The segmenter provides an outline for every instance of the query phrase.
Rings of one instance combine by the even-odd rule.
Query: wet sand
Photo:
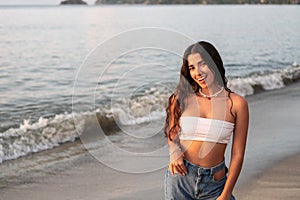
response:
[[[244,164],[242,172],[234,192],[237,199],[297,199],[300,195],[300,133],[299,135],[300,125],[299,121],[300,117],[300,83],[296,83],[283,89],[258,94],[247,98],[249,102],[250,112],[250,127]],[[45,200],[56,199],[65,200],[70,199],[91,200],[95,199],[108,200],[115,200],[119,199],[126,200],[132,200],[136,199],[151,200],[164,199],[164,193],[163,186],[165,169],[160,169],[156,171],[147,173],[135,174],[120,172],[105,166],[92,157],[90,154],[81,152],[76,156],[59,160],[49,166],[25,169],[16,175],[11,174],[7,175],[5,170],[0,171],[0,200],[25,200],[34,199]],[[3,163],[1,167],[7,168],[18,165],[18,162],[30,162],[38,156],[57,154],[61,147],[55,149],[42,152],[38,154],[13,161]],[[122,161],[126,162],[125,156]]]
[[[244,188],[237,192],[241,200],[250,200],[254,199],[259,200],[263,200],[267,199],[278,200],[286,199],[293,200],[298,200],[300,196],[300,154],[298,154],[279,162],[275,164],[265,171],[265,172],[260,178],[256,179],[249,183],[247,187]]]

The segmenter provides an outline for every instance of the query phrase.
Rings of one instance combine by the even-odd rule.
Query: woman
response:
[[[169,200],[182,200],[205,199],[230,200],[235,199],[232,193],[236,182],[240,173],[243,161],[246,143],[249,117],[247,101],[242,97],[232,92],[227,86],[227,80],[225,76],[225,71],[222,60],[218,52],[214,46],[207,42],[202,41],[189,46],[186,50],[184,54],[180,80],[175,92],[171,95],[167,109],[167,115],[165,127],[165,133],[168,140],[170,155],[170,163],[165,176],[165,198]],[[226,147],[230,139],[232,134],[232,144],[231,157],[229,169],[225,166],[224,156]]]

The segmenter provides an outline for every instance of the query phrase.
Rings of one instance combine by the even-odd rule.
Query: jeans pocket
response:
[[[224,182],[227,178],[227,175],[223,176],[223,177],[216,180],[215,179],[213,175],[212,176],[212,182],[215,183],[220,183]]]
[[[224,169],[221,170],[225,172],[224,173],[218,174],[216,174],[222,171],[219,171],[211,175],[211,178],[212,182],[220,182],[225,181],[223,180],[227,178],[226,170],[222,170]]]

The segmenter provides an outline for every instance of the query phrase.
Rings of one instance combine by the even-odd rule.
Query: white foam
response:
[[[250,95],[254,94],[254,86],[260,86],[265,90],[270,90],[279,89],[284,87],[284,79],[288,79],[288,80],[292,81],[296,80],[300,78],[300,66],[296,64],[298,63],[292,63],[294,64],[284,69],[279,70],[275,70],[271,72],[267,73],[256,74],[248,77],[232,79],[228,81],[228,87],[235,92],[240,94],[241,95],[245,96],[246,95]]]
[[[163,88],[158,88],[152,87],[149,89],[144,91],[144,95],[129,99],[124,98],[112,104],[113,109],[106,110],[107,115],[112,116],[122,125],[136,125],[155,120],[159,120],[165,117],[165,108],[167,104],[169,95]]]
[[[294,61],[292,65],[292,67],[297,67],[298,65],[296,61]]]
[[[37,152],[48,149],[58,146],[62,143],[73,141],[76,139],[83,129],[84,125],[84,120],[76,119],[76,128],[71,114],[65,115],[57,115],[52,119],[48,119],[40,117],[38,121],[34,123],[31,123],[29,118],[24,120],[23,124],[20,124],[19,128],[11,128],[4,132],[0,134],[0,163],[6,160],[15,159],[21,156],[27,155],[31,153]]]
[[[4,142],[2,141],[4,140],[0,139],[0,144],[1,142],[0,147],[0,163],[2,163],[4,159],[4,155],[2,143]]]
[[[30,123],[30,119],[25,119],[23,122],[23,124],[20,124],[20,128],[18,129],[25,131],[25,133],[27,129],[35,129],[39,128],[44,127],[48,124],[48,119],[41,117],[40,117],[37,123],[31,124]]]
[[[234,92],[238,93],[243,96],[250,95],[254,94],[254,86],[260,86],[265,90],[269,90],[278,89],[284,87],[284,85],[281,73],[272,73],[274,74],[270,74],[261,76],[254,76],[242,78],[238,78],[234,79],[228,81],[228,87],[232,89]]]
[[[117,116],[118,116],[119,121],[121,124],[122,125],[135,125],[140,124],[157,120],[159,120],[165,117],[165,112],[157,111],[150,112],[150,114],[146,116],[140,117],[134,117],[131,115],[126,114],[123,110],[122,112],[119,112]]]

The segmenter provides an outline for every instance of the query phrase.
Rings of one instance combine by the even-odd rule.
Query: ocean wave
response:
[[[292,65],[287,67],[287,68],[275,70],[273,71],[266,71],[258,72],[251,74],[246,77],[235,78],[229,79],[228,83],[228,87],[233,91],[239,94],[244,96],[251,95],[268,90],[270,90],[279,89],[284,87],[289,84],[299,80],[300,78],[300,67],[297,63],[293,63]]]
[[[66,113],[64,114],[57,115],[52,119],[48,119],[40,117],[38,121],[32,124],[29,119],[24,120],[23,124],[20,124],[19,128],[11,128],[4,132],[0,134],[0,163],[6,160],[16,159],[16,158],[33,153],[53,148],[63,143],[67,142],[74,141],[82,131],[84,126],[84,120],[76,120],[76,129],[72,115]],[[80,118],[80,116],[76,116],[74,117]]]
[[[30,119],[25,119],[22,124],[20,124],[18,128],[11,128],[1,133],[0,134],[0,164],[4,161],[13,159],[33,153],[53,148],[67,142],[72,142],[82,134],[84,133],[86,123],[89,127],[96,117],[103,132],[107,135],[114,134],[122,129],[119,127],[148,123],[154,120],[162,119],[165,115],[165,110],[168,94],[166,93],[163,94],[159,92],[161,88],[150,88],[149,90],[145,90],[143,94],[129,99],[123,98],[114,102],[112,108],[107,105],[101,106],[97,109],[93,111],[87,111],[79,113],[65,113],[57,115],[51,118],[40,117],[38,121],[32,123]]]
[[[42,116],[35,123],[28,119],[24,119],[23,123],[17,128],[12,128],[0,133],[0,164],[4,161],[13,159],[33,153],[53,148],[67,142],[71,142],[75,140],[83,134],[86,124],[89,126],[96,116],[102,130],[107,135],[113,134],[119,132],[125,126],[133,126],[143,124],[151,123],[152,121],[163,120],[165,116],[165,111],[170,93],[171,92],[162,87],[151,87],[136,95],[129,98],[122,98],[114,100],[108,105],[99,105],[97,109],[78,113],[64,113],[47,118]],[[300,79],[300,65],[295,63],[284,69],[280,70],[260,72],[244,77],[229,79],[228,86],[231,90],[242,95],[252,95],[259,92],[281,88]]]

